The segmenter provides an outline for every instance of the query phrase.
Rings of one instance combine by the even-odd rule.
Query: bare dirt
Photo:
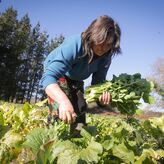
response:
[[[92,104],[88,104],[87,114],[88,113],[94,114],[105,115],[103,116],[107,115],[116,116],[120,115],[118,116],[122,116],[124,115],[120,114],[120,112],[115,109],[112,109],[111,106],[101,107],[100,107],[95,103],[90,103]],[[153,117],[159,117],[163,115],[164,115],[164,113],[149,111],[147,111],[140,115],[137,115],[131,116],[139,119],[149,119]]]

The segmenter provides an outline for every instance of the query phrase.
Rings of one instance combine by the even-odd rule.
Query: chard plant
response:
[[[129,75],[125,73],[126,74],[120,74],[118,77],[114,75],[111,81],[105,81],[104,83],[87,87],[85,91],[85,98],[87,103],[99,101],[98,100],[101,94],[105,91],[106,91],[110,92],[112,99],[111,106],[115,108],[116,107],[121,113],[131,115],[135,113],[141,103],[140,102],[140,98],[141,100],[142,98],[145,103],[153,104],[154,103],[154,99],[151,95],[151,93],[154,87],[153,83],[146,80],[147,79],[141,78],[141,74],[137,73],[133,75]]]

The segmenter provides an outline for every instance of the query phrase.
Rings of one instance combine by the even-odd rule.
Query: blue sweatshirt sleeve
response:
[[[92,78],[91,85],[93,85],[101,83],[105,81],[106,80],[106,76],[111,63],[111,56],[110,55],[108,56],[103,58],[103,61],[100,63],[98,71],[97,71],[92,74]]]
[[[80,39],[78,41],[77,39],[72,37],[62,43],[59,47],[55,49],[49,54],[44,63],[44,71],[43,75],[41,79],[41,85],[42,85],[44,89],[49,85],[55,83],[57,83],[57,81],[59,78],[64,76],[66,72],[70,70],[77,57],[80,50],[80,43],[79,45]]]

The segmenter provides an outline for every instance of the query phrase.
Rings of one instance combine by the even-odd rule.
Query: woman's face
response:
[[[92,46],[92,47],[94,54],[98,55],[96,56],[101,56],[108,52],[111,48],[112,50],[112,45],[113,39],[109,38],[111,39],[108,39],[103,43],[95,45]]]

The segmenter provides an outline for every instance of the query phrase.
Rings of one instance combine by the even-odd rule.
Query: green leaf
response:
[[[136,136],[136,139],[135,139],[138,145],[140,145],[143,141],[142,137],[140,133],[141,132],[135,131],[134,132]]]
[[[135,97],[136,93],[135,95],[135,92],[130,92],[130,96],[133,97]]]
[[[154,104],[155,102],[155,100],[153,96],[149,96],[149,104]]]
[[[68,140],[64,141],[59,140],[59,141],[54,143],[52,147],[52,154],[51,163],[62,153],[67,150],[76,150],[78,148],[75,144]],[[60,160],[62,160],[61,158]]]
[[[86,126],[82,128],[84,129],[92,136],[96,136],[97,135],[97,131],[96,126]]]
[[[134,163],[136,164],[140,164],[145,162],[146,164],[146,161],[149,161],[149,164],[151,162],[156,163],[155,158],[156,160],[160,158],[159,157],[160,151],[158,155],[158,152],[154,151],[151,147],[150,149],[144,149],[140,157],[136,159],[138,160]],[[161,156],[163,154],[162,152]]]
[[[5,144],[9,147],[19,147],[21,144],[23,140],[23,136],[18,133],[16,133],[11,130],[9,131],[4,135],[3,139],[2,139],[4,144]]]
[[[122,143],[118,145],[115,145],[113,148],[113,155],[119,158],[123,161],[127,163],[132,162],[130,163],[134,163],[134,159],[135,157],[133,151],[128,149],[125,145],[126,144]]]
[[[37,154],[40,148],[43,144],[47,142],[48,138],[47,131],[47,129],[39,128],[37,128],[33,130],[26,136],[26,140],[23,144],[24,147],[28,147],[31,148],[34,154]]]
[[[117,101],[123,103],[123,100],[121,99],[117,99]]]
[[[129,90],[125,89],[121,89],[120,91],[121,93],[125,93]]]
[[[127,95],[123,98],[126,100],[131,98],[131,96],[129,95]]]
[[[10,130],[10,126],[9,125],[5,126],[0,125],[0,140],[7,132],[8,131]]]
[[[48,99],[44,99],[46,100],[40,101],[38,103],[34,104],[39,107],[42,107],[47,103]]]
[[[76,149],[72,149],[70,150],[68,149],[66,150],[59,155],[58,157],[57,164],[78,164],[79,158],[80,160],[79,151]]]
[[[159,118],[154,118],[150,119],[150,120],[153,125],[155,125],[156,128],[159,128],[164,134],[164,115]]]
[[[83,128],[82,127],[80,134],[82,136],[88,141],[90,141],[92,137],[90,133],[88,131]]]
[[[102,144],[103,148],[107,149],[105,150],[111,150],[109,149],[113,148],[114,144],[114,139],[113,138],[110,140],[105,140]]]
[[[10,154],[8,146],[2,143],[1,145],[0,143],[0,161],[2,164],[6,164],[11,163],[11,152]]]
[[[27,117],[28,116],[30,111],[32,110],[32,106],[27,102],[23,105],[23,111],[25,116]]]
[[[143,99],[145,103],[149,103],[149,94],[147,93],[143,93]]]
[[[91,141],[86,149],[83,149],[80,153],[80,159],[81,159],[87,162],[88,163],[96,162],[97,163],[99,159],[99,154],[102,154],[103,150],[103,148],[101,144],[97,142],[93,141]]]
[[[151,80],[150,82],[150,90],[152,91],[154,88],[154,84]]]
[[[51,157],[51,150],[53,149],[51,149],[54,142],[53,140],[51,141],[50,139],[47,143],[42,145],[39,150],[37,154],[36,164],[37,163],[41,164],[45,164],[49,163],[49,161]]]
[[[155,152],[161,157],[159,158],[164,158],[164,150],[160,149]]]
[[[141,115],[145,112],[143,110],[139,109],[137,109],[135,113],[137,115]]]
[[[0,110],[0,125],[4,126],[4,118],[2,112]]]

